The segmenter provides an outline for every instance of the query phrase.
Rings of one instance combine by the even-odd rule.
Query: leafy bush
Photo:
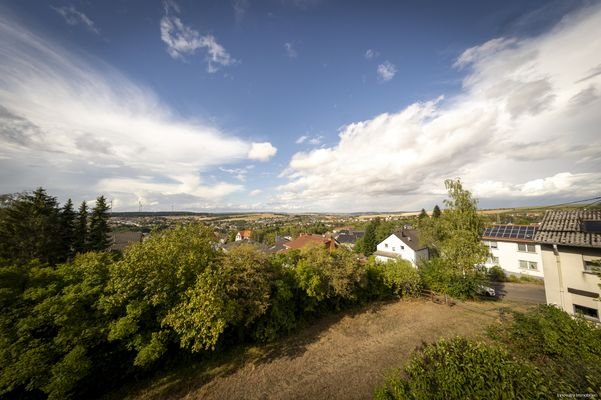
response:
[[[391,376],[383,386],[376,389],[375,398],[379,400],[409,399],[538,399],[554,397],[545,384],[545,378],[532,364],[515,359],[499,347],[481,342],[469,341],[462,338],[443,339],[436,343],[424,346],[413,355],[405,369],[406,378],[401,377],[400,373]]]
[[[505,273],[501,267],[497,265],[490,267],[487,272],[488,278],[492,281],[499,282],[503,282],[507,280],[507,277]]]
[[[601,396],[601,329],[583,318],[574,318],[558,308],[553,306],[542,305],[533,310],[526,313],[513,312],[511,322],[490,331],[491,336],[508,348],[512,352],[532,362],[539,367],[556,391],[568,393],[587,393],[594,392]]]
[[[455,269],[449,267],[447,262],[441,258],[434,258],[421,263],[419,271],[425,286],[436,292],[446,294],[460,299],[473,298],[478,297],[479,287],[487,281],[485,274],[477,270],[473,270],[468,273],[463,274]]]
[[[409,296],[415,297],[420,295],[422,286],[420,276],[416,268],[414,268],[410,262],[406,260],[396,260],[382,264],[383,274],[383,280],[384,284],[391,292],[400,297]]]

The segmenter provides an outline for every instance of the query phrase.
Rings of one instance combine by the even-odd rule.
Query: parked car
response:
[[[477,293],[480,295],[486,296],[489,297],[495,297],[496,295],[495,289],[487,286],[481,285],[479,285],[477,289]]]

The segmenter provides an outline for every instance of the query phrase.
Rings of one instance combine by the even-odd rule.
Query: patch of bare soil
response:
[[[443,337],[480,335],[499,315],[499,308],[508,304],[494,302],[460,303],[452,307],[421,300],[411,300],[369,306],[354,312],[324,318],[296,334],[273,345],[250,349],[236,361],[222,364],[202,373],[172,382],[156,382],[154,386],[129,394],[136,398],[203,399],[367,399],[372,397],[374,387],[384,381],[384,372],[391,368],[402,367],[416,347],[423,342],[431,342]]]

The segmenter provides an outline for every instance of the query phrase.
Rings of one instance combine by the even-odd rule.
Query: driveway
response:
[[[546,304],[545,290],[544,285],[525,283],[519,283],[502,282],[491,285],[495,288],[498,298],[510,302],[533,304]]]

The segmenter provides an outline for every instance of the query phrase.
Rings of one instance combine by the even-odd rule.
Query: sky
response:
[[[83,0],[0,0],[0,194],[30,191],[41,186],[60,200],[91,201],[103,193],[112,203],[114,212],[143,210],[333,212],[428,210],[445,199],[444,179],[460,179],[485,208],[554,204],[601,195],[601,0],[414,1],[256,0],[191,1],[127,0],[94,2]]]

